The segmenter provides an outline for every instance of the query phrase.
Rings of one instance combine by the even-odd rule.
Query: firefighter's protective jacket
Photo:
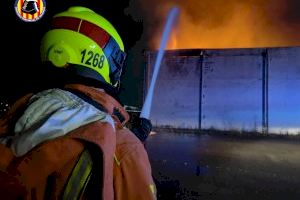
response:
[[[61,89],[52,89],[43,91],[37,94],[28,94],[21,98],[14,104],[6,115],[0,119],[0,199],[99,199],[110,200],[114,199],[135,200],[148,200],[156,199],[155,185],[153,180],[148,156],[143,145],[133,133],[124,126],[129,118],[128,114],[118,102],[103,91],[95,88],[77,84],[70,84]]]

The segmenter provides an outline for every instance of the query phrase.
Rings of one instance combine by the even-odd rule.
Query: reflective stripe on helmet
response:
[[[52,25],[52,29],[66,29],[78,32],[90,38],[94,41],[103,49],[106,45],[110,38],[110,35],[103,29],[87,21],[81,19],[70,17],[55,17],[53,20]]]

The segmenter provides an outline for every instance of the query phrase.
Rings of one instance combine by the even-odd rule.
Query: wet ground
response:
[[[186,200],[207,199],[211,200],[220,199],[229,199],[233,200],[237,199],[272,200],[300,200],[300,140],[291,138],[245,137],[224,135],[220,136],[212,135],[207,135],[177,134],[164,132],[160,132],[150,137],[146,145],[152,166],[154,176],[157,186],[159,200]]]

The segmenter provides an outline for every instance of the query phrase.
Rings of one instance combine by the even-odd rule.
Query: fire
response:
[[[167,45],[167,49],[178,49],[178,38],[177,29],[175,29],[170,33],[169,40],[169,41]]]
[[[294,13],[290,13],[292,5],[287,4],[287,1],[279,0],[275,0],[269,3],[259,0],[253,0],[245,2],[240,2],[236,0],[188,0],[184,1],[178,1],[177,4],[180,8],[179,19],[170,36],[167,49],[209,48],[236,48],[269,47],[292,46],[300,45],[300,34],[298,34],[300,29],[300,15],[293,11]],[[150,46],[157,49],[159,46],[163,28],[163,21],[155,32],[154,37],[150,38]],[[173,4],[169,3],[164,5],[162,0],[157,0],[162,6],[156,7],[157,18],[165,19],[167,11]]]

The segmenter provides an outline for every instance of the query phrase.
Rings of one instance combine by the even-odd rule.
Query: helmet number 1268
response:
[[[85,48],[82,52],[81,50],[82,59],[81,57],[81,63],[95,67],[97,67],[101,69],[102,68],[104,64],[105,56],[103,55],[99,55],[98,53],[94,53],[94,52],[90,50],[91,51],[87,51]]]

